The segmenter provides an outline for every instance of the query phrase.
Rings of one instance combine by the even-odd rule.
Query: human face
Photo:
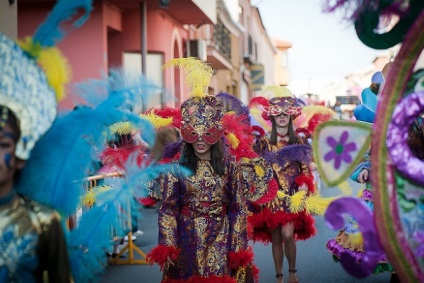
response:
[[[290,116],[284,113],[281,113],[281,114],[274,116],[275,122],[277,127],[281,128],[285,128],[288,127],[290,119]]]
[[[207,143],[200,137],[199,139],[192,144],[193,148],[194,148],[195,154],[198,158],[202,159],[206,159],[210,158],[210,153],[211,145]]]
[[[8,194],[12,188],[13,184],[13,178],[16,171],[23,168],[25,162],[16,158],[15,153],[16,145],[17,141],[18,133],[14,130],[7,124],[2,128],[0,128],[0,197]]]

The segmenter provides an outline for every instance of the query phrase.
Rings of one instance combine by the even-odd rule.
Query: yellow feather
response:
[[[277,197],[280,199],[284,199],[287,195],[283,192],[282,191],[278,191],[277,193]]]
[[[115,133],[122,135],[129,134],[136,132],[137,130],[131,123],[126,121],[127,122],[118,122],[113,124],[109,126],[109,128],[112,134],[116,134]]]
[[[70,81],[71,77],[71,69],[69,64],[67,60],[58,48],[54,47],[45,48],[41,48],[39,44],[33,44],[32,38],[28,37],[23,40],[18,42],[21,48],[27,52],[31,56],[36,60],[43,70],[46,76],[49,86],[55,91],[58,102],[65,97],[66,85]]]
[[[185,73],[186,77],[186,84],[190,87],[191,91],[191,96],[197,96],[202,97],[208,95],[208,89],[210,82],[210,80],[213,74],[213,69],[208,65],[204,62],[192,57],[187,58],[178,58],[172,59],[163,65],[163,68],[175,67],[183,69]]]
[[[357,197],[360,198],[361,198],[363,194],[363,190],[359,190],[357,194]]]
[[[230,143],[232,148],[235,149],[239,146],[240,142],[238,138],[232,133],[230,133],[226,135],[227,138]]]
[[[297,213],[303,211],[304,207],[304,199],[306,195],[306,192],[304,191],[300,191],[289,197],[288,200],[289,210],[294,213]]]
[[[323,198],[321,195],[317,194],[309,197],[305,200],[306,212],[313,215],[323,215],[329,205],[333,200],[339,198],[337,197],[333,197]]]
[[[163,128],[161,127],[166,127],[172,124],[173,120],[172,118],[163,118],[154,114],[152,111],[151,113],[145,114],[140,114],[140,117],[145,119],[151,122],[155,128],[156,129]]]
[[[112,187],[108,186],[97,186],[93,188],[83,196],[81,201],[82,205],[87,206],[92,206],[96,201],[98,194],[105,191],[110,189]]]
[[[283,86],[276,86],[270,85],[272,86],[264,86],[261,90],[261,92],[265,94],[269,92],[273,95],[270,96],[275,97],[293,97],[293,95],[291,91],[287,88]]]

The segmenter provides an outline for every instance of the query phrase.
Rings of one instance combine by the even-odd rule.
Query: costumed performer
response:
[[[249,216],[249,222],[253,227],[252,240],[268,243],[272,241],[272,251],[274,262],[277,282],[283,282],[283,274],[282,270],[284,255],[287,257],[289,269],[289,282],[298,282],[296,274],[296,240],[305,240],[315,235],[316,231],[313,217],[304,210],[293,211],[290,203],[295,200],[290,197],[299,192],[304,192],[298,195],[302,198],[314,192],[313,178],[310,172],[310,164],[312,157],[311,148],[306,140],[296,135],[293,125],[293,119],[299,115],[304,104],[301,100],[293,96],[290,90],[283,88],[282,96],[270,98],[268,106],[264,106],[263,118],[271,120],[272,126],[271,133],[264,137],[260,138],[255,146],[257,152],[262,156],[271,156],[277,152],[281,159],[264,157],[270,162],[279,186],[278,197],[269,203],[254,209],[253,215]]]
[[[184,140],[179,163],[192,170],[193,176],[183,177],[177,172],[165,175],[156,181],[163,201],[159,211],[159,245],[148,254],[148,261],[160,264],[163,271],[163,282],[256,282],[258,272],[253,263],[253,253],[248,244],[246,200],[259,202],[269,199],[268,188],[273,181],[272,171],[265,164],[262,158],[244,159],[240,162],[235,162],[232,157],[225,152],[222,139],[224,131],[221,121],[223,114],[223,103],[215,96],[206,95],[213,69],[201,61],[191,58],[172,59],[166,66],[175,66],[184,68],[192,88],[191,97],[181,105],[181,133]]]
[[[32,151],[37,142],[53,124],[57,113],[57,98],[63,97],[64,85],[69,80],[69,74],[63,57],[57,48],[52,47],[61,36],[60,32],[52,37],[56,40],[49,40],[51,35],[45,31],[57,31],[47,19],[38,29],[33,37],[20,42],[20,46],[0,33],[0,123],[0,278],[0,282],[55,282],[73,282],[65,235],[60,214],[48,205],[35,201],[20,193],[21,181],[29,176],[20,174],[26,163],[30,160]],[[58,21],[58,17],[65,21],[67,17],[72,17],[74,10],[68,8],[68,13],[62,14],[64,7],[70,8],[66,1],[59,1],[49,18]],[[83,9],[85,13],[73,27],[79,26],[86,19],[91,8],[91,1],[77,1],[74,6]],[[33,184],[34,190],[43,190],[40,186]]]

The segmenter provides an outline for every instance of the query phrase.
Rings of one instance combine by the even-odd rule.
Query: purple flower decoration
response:
[[[352,162],[352,157],[350,156],[350,152],[355,151],[357,148],[355,143],[354,142],[348,143],[346,143],[347,140],[349,135],[347,131],[343,131],[343,132],[340,137],[340,141],[338,142],[332,137],[328,137],[327,140],[328,145],[332,148],[324,157],[324,160],[328,162],[329,161],[333,159],[335,160],[334,167],[335,169],[339,169],[341,165],[341,161],[348,163]]]

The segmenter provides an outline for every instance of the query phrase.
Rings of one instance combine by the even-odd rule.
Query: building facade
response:
[[[263,24],[258,8],[252,6],[249,0],[137,0],[95,0],[90,18],[83,27],[69,34],[58,46],[69,60],[73,71],[72,83],[77,83],[106,76],[112,67],[121,67],[129,71],[141,73],[162,89],[152,96],[144,108],[165,105],[177,108],[188,96],[188,89],[184,82],[183,73],[178,69],[173,68],[162,70],[162,65],[170,59],[184,57],[197,57],[206,61],[214,70],[209,92],[213,94],[223,91],[234,95],[246,103],[255,96],[263,85],[285,85],[286,83],[279,72],[287,66],[281,66],[281,57],[288,47],[275,46],[269,37]],[[33,35],[36,27],[42,22],[56,1],[50,0],[19,0],[17,7],[17,38]],[[71,92],[70,97],[61,102],[60,109],[72,109],[76,103]]]

